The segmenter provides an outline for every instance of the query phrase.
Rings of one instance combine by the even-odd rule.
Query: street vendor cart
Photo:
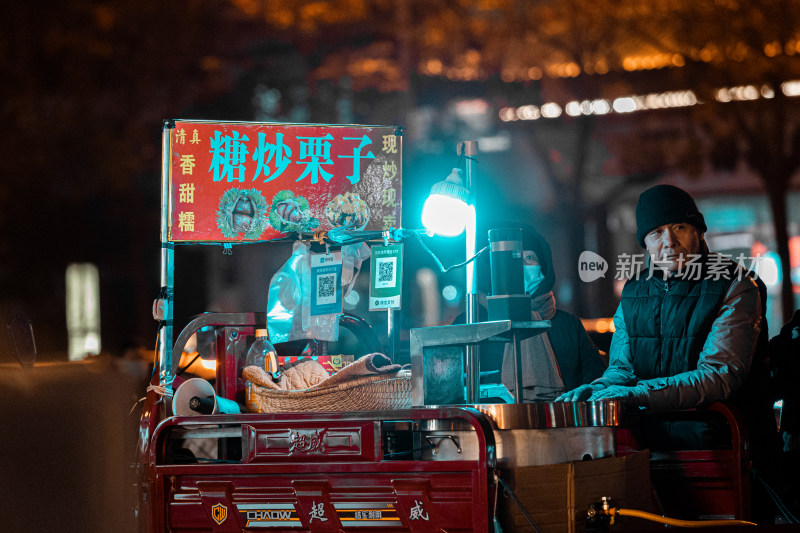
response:
[[[362,318],[341,311],[342,254],[331,286],[324,259],[317,269],[290,269],[285,280],[297,275],[293,289],[316,287],[309,301],[292,300],[294,307],[268,305],[267,312],[206,312],[195,317],[173,338],[174,256],[175,246],[213,244],[230,253],[232,246],[287,238],[318,243],[327,259],[346,243],[372,240],[385,246],[400,239],[400,198],[402,167],[402,131],[397,127],[166,121],[163,132],[161,292],[153,310],[159,325],[157,360],[141,416],[137,452],[138,520],[141,531],[410,531],[415,532],[574,531],[587,529],[587,507],[602,502],[639,508],[650,506],[649,457],[646,452],[617,455],[618,404],[614,401],[517,403],[479,382],[478,370],[470,364],[470,350],[490,343],[513,343],[547,329],[548,321],[522,321],[511,315],[487,322],[413,329],[410,334],[410,365],[376,366],[376,355],[393,353]],[[341,362],[321,384],[301,390],[259,390],[265,405],[259,412],[243,412],[245,356],[257,330],[267,328],[277,346],[283,338],[322,341],[300,357],[326,359],[326,344],[340,327],[354,332],[365,353],[346,367]],[[179,362],[190,340],[202,332],[215,362],[207,393],[208,412],[187,411],[177,392],[189,383]],[[380,296],[391,319],[395,295]]]

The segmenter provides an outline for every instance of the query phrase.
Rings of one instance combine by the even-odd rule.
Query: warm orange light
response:
[[[580,67],[577,63],[571,62],[566,65],[565,70],[568,77],[576,77],[580,75],[581,71]]]
[[[576,77],[580,72],[580,67],[574,63],[556,63],[558,64],[553,64],[547,67],[548,76],[555,78],[559,78]]]
[[[216,379],[216,361],[208,361],[214,366],[208,367],[202,357],[195,358],[198,354],[198,352],[182,352],[179,363],[179,368],[183,368],[189,365],[184,371],[207,380]]]
[[[260,8],[259,3],[254,0],[233,0],[234,5],[240,9],[244,13],[251,16],[257,14]]]
[[[779,41],[774,41],[769,43],[764,46],[764,54],[769,57],[774,57],[780,54],[782,47]]]
[[[679,67],[685,65],[685,61],[682,55],[678,54],[650,54],[652,55],[632,56],[628,56],[624,58],[622,63],[623,69],[629,71],[658,69],[668,67]]]
[[[615,327],[612,318],[600,318],[598,319],[581,319],[584,329],[588,332],[592,332],[602,334],[615,332]]]
[[[430,75],[441,75],[443,70],[443,66],[441,61],[437,59],[429,59],[424,66],[425,71]]]
[[[469,49],[465,54],[465,61],[470,64],[474,65],[480,63],[480,52],[474,49]]]

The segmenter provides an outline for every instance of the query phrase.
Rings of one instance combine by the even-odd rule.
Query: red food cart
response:
[[[179,245],[216,244],[226,250],[233,245],[264,242],[291,234],[324,240],[324,231],[344,226],[383,232],[400,224],[402,132],[394,127],[179,121],[166,121],[163,134],[161,293],[153,309],[159,323],[158,358],[140,421],[137,453],[138,501],[136,511],[141,531],[474,531],[538,529],[545,532],[585,530],[588,505],[602,501],[649,508],[649,455],[617,456],[618,403],[612,401],[596,402],[516,404],[465,402],[464,357],[467,347],[489,342],[504,342],[548,328],[546,322],[518,324],[508,320],[411,330],[411,372],[395,376],[405,387],[385,409],[363,409],[354,398],[351,410],[327,410],[325,395],[318,395],[317,409],[248,413],[235,412],[176,416],[171,401],[180,380],[178,364],[188,340],[201,330],[209,334],[216,363],[213,379],[214,397],[241,404],[244,387],[241,372],[245,354],[256,330],[267,326],[266,312],[204,313],[189,322],[173,340],[174,250]],[[338,325],[353,331],[368,352],[384,350],[364,319],[341,312]],[[493,392],[481,389],[480,396],[488,402]],[[334,394],[353,394],[346,387]]]

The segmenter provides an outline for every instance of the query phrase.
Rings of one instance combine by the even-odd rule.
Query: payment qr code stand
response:
[[[233,246],[296,237],[296,252],[305,237],[335,244],[378,239],[385,247],[373,246],[371,309],[391,309],[399,295],[391,290],[402,271],[396,246],[388,244],[419,233],[399,231],[402,166],[402,131],[390,126],[288,124],[176,120],[165,122],[163,133],[161,291],[153,309],[159,325],[157,362],[141,415],[137,451],[138,519],[141,531],[354,531],[487,532],[503,530],[577,531],[586,527],[587,506],[604,497],[633,504],[649,496],[647,455],[616,456],[617,401],[516,403],[506,390],[478,383],[480,347],[497,342],[513,346],[516,359],[518,341],[546,330],[550,324],[521,317],[519,295],[512,289],[493,291],[488,322],[419,328],[410,331],[410,370],[391,368],[391,376],[356,372],[386,356],[377,352],[359,359],[312,387],[273,390],[253,378],[261,412],[244,412],[242,363],[257,329],[271,326],[269,312],[202,313],[173,335],[175,246],[219,244],[228,255]],[[330,283],[329,263],[316,262],[316,306],[337,318],[336,324],[355,331],[372,352],[383,348],[365,321],[331,306],[338,282]],[[181,381],[179,362],[189,339],[202,330],[211,336],[215,363],[211,378]],[[517,264],[509,255],[516,235],[496,232],[491,267],[501,269]],[[196,400],[211,414],[182,409]],[[508,279],[500,270],[492,278]]]

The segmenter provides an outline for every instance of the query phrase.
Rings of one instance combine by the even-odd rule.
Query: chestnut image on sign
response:
[[[251,200],[246,197],[242,197],[237,202],[232,213],[232,227],[239,232],[246,232],[250,230],[254,222],[255,213],[255,209]]]
[[[269,214],[269,224],[278,231],[282,233],[293,232],[291,231],[304,232],[311,231],[319,226],[319,220],[311,215],[311,209],[308,200],[302,196],[295,196],[294,192],[290,190],[284,190],[276,194],[272,199],[272,203]]]
[[[267,218],[268,205],[258,189],[243,189],[233,188],[226,191],[221,197],[217,217],[217,225],[226,237],[237,237],[243,233],[245,239],[254,239],[259,238],[269,225]]]
[[[359,230],[364,230],[369,220],[370,214],[369,205],[355,193],[345,192],[334,197],[325,208],[325,216],[332,227],[347,226],[352,225],[352,229]]]
[[[288,199],[276,204],[275,211],[279,219],[286,223],[299,223],[303,217],[298,202],[294,199]]]

